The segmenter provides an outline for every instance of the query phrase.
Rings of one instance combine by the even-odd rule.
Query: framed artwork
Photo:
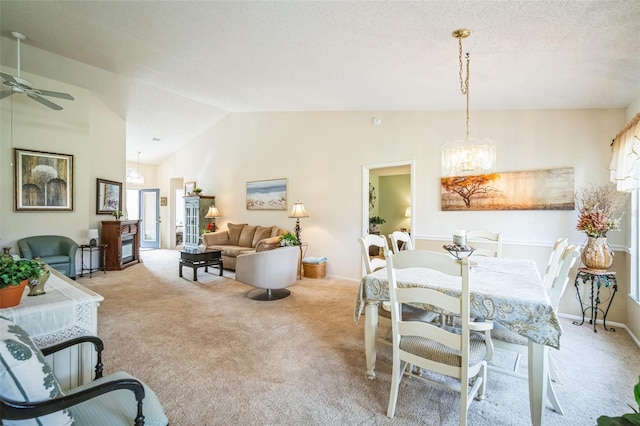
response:
[[[122,183],[98,178],[97,181],[97,195],[96,214],[112,214],[116,211],[122,211]]]
[[[487,174],[481,175],[445,177],[441,178],[441,210],[446,211],[514,210],[574,210],[574,168],[560,168],[555,169]]]
[[[287,210],[287,178],[247,182],[246,189],[246,206],[247,210]]]
[[[73,155],[43,152],[14,148],[15,162],[14,197],[16,211],[73,211]]]
[[[192,182],[185,182],[185,187],[184,192],[186,197],[187,196],[193,193],[193,191],[196,187],[196,182],[194,181],[190,181]]]

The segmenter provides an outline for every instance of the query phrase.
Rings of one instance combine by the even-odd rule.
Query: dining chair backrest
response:
[[[564,249],[562,256],[560,259],[558,268],[550,290],[548,293],[553,308],[557,310],[560,299],[566,288],[569,278],[569,272],[576,262],[578,257],[580,256],[580,248],[576,245],[570,245]]]
[[[475,256],[501,257],[502,253],[502,232],[495,232],[484,230],[473,230],[466,232],[466,236],[467,244],[472,245],[471,243],[474,241],[482,243],[493,243],[491,249],[480,247],[476,247],[472,255]]]
[[[393,418],[397,401],[399,385],[403,375],[407,374],[426,381],[423,377],[404,370],[410,365],[460,379],[460,386],[455,388],[461,392],[459,417],[461,425],[466,424],[468,407],[475,394],[483,398],[486,381],[486,340],[470,342],[470,302],[469,283],[470,279],[469,258],[458,260],[444,253],[420,250],[393,253],[386,251],[388,283],[391,307],[393,352],[392,381],[387,415]],[[411,267],[424,267],[461,279],[461,293],[455,297],[439,291],[423,287],[399,287],[396,278],[396,270]],[[403,304],[424,304],[448,314],[467,319],[460,324],[460,328],[445,327],[433,322],[408,321],[403,318],[402,309]],[[468,383],[474,376],[473,386],[469,389]]]
[[[365,267],[366,274],[370,274],[376,270],[386,267],[386,261],[381,258],[371,258],[369,250],[370,247],[374,246],[382,249],[384,254],[388,249],[387,241],[384,236],[373,234],[368,234],[365,236],[357,239],[360,244],[362,257]]]
[[[413,245],[411,240],[411,236],[406,232],[402,231],[394,231],[393,233],[389,234],[389,238],[392,246],[393,252],[397,254],[398,252],[406,250],[413,250]]]
[[[543,284],[547,293],[549,293],[553,284],[556,275],[558,270],[559,264],[560,259],[564,251],[565,247],[569,246],[567,238],[559,238],[555,243],[551,252],[545,271],[543,278]]]

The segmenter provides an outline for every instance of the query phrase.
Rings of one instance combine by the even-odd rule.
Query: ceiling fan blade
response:
[[[69,94],[63,93],[44,90],[38,89],[33,89],[41,95],[59,98],[62,99],[70,100],[74,100],[74,97]]]
[[[2,99],[9,96],[13,94],[13,91],[11,90],[5,90],[0,92],[0,99]]]
[[[61,110],[64,109],[60,106],[48,100],[37,95],[31,93],[27,93],[27,96],[44,105],[52,109],[57,110]]]
[[[0,74],[6,82],[12,83],[16,85],[19,85],[12,75],[2,72],[0,72]]]

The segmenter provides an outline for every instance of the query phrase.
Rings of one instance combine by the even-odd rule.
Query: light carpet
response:
[[[198,282],[192,281],[192,270],[184,267],[184,278],[178,278],[178,250],[142,251],[143,263],[118,272],[94,273],[92,278],[78,278],[78,282],[104,296],[99,312],[99,335],[105,342],[105,372],[126,371],[147,383],[158,394],[172,425],[454,425],[458,424],[459,394],[407,378],[401,384],[395,419],[387,419],[386,414],[390,384],[390,348],[383,347],[378,350],[377,379],[366,380],[362,321],[355,325],[352,316],[358,283],[336,279],[302,279],[290,288],[292,296],[278,301],[266,302],[249,300],[246,295],[253,287],[235,281],[229,270],[220,278],[216,269],[198,272]],[[565,416],[555,413],[546,402],[544,425],[595,425],[599,415],[619,415],[631,411],[628,404],[633,404],[633,388],[640,374],[640,350],[625,331],[605,332],[599,324],[597,334],[587,325],[579,327],[564,319],[560,351],[552,351],[561,373],[561,380],[555,385]],[[486,400],[470,404],[469,425],[529,425],[528,386],[524,380],[489,371]],[[513,355],[499,350],[493,362],[505,366],[513,363]],[[525,359],[519,370],[526,374]]]

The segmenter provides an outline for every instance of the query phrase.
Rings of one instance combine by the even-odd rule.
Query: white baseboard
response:
[[[607,327],[612,327],[618,329],[618,328],[626,330],[627,333],[640,349],[640,340],[627,328],[625,324],[615,322],[607,321]],[[576,321],[582,321],[582,316],[571,315],[567,314],[559,313],[558,316],[564,318],[570,319]],[[602,319],[597,319],[596,324],[602,325],[603,323]],[[585,317],[585,325],[593,325],[588,322],[589,318]]]

